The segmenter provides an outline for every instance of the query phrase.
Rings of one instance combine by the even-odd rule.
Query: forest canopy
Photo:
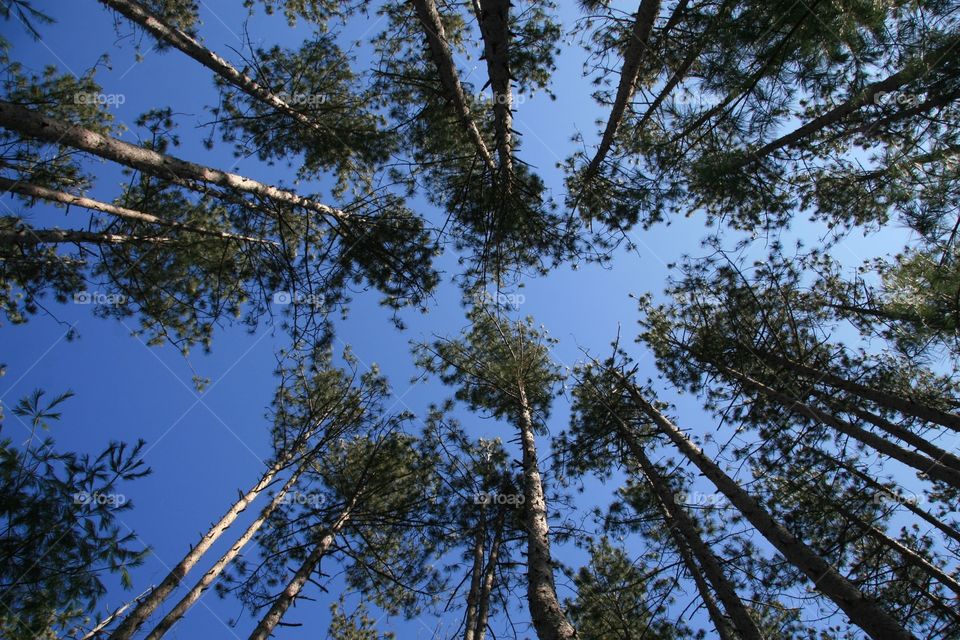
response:
[[[190,0],[0,0],[0,480],[0,635],[11,640],[186,637],[609,640],[958,639],[960,630],[960,4],[940,1],[552,0],[250,0],[209,3]]]

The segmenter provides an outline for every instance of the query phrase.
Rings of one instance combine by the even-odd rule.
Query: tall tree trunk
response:
[[[237,69],[224,59],[198,42],[188,34],[170,25],[151,13],[149,9],[134,0],[99,0],[103,4],[117,11],[152,34],[159,41],[174,47],[212,71],[224,80],[253,98],[271,106],[311,129],[322,131],[328,129],[306,115],[298,111],[277,95]]]
[[[510,43],[510,0],[479,0],[479,27],[484,46],[484,55],[487,65],[489,81],[494,97],[495,141],[499,158],[502,187],[507,194],[512,192],[513,169],[512,148],[512,95],[509,51]]]
[[[875,602],[867,597],[831,565],[777,521],[749,494],[708,457],[674,425],[654,407],[646,401],[630,380],[620,374],[626,389],[637,406],[676,447],[688,459],[708,478],[761,534],[792,564],[811,580],[818,590],[833,601],[852,621],[875,640],[916,640],[915,636],[908,631],[894,618]]]
[[[732,584],[726,576],[718,559],[701,536],[694,522],[678,502],[677,497],[665,479],[646,454],[633,432],[629,431],[625,424],[621,423],[620,433],[627,443],[631,453],[650,483],[657,497],[668,528],[691,575],[699,574],[700,567],[731,619],[739,637],[743,640],[763,640],[763,636]],[[712,616],[715,626],[721,635],[727,634],[728,621],[721,616],[716,618]],[[709,591],[700,592],[709,610],[713,599]]]
[[[813,368],[767,351],[755,350],[756,355],[767,362],[783,367],[801,376],[825,383],[831,386],[853,394],[899,412],[905,415],[911,416],[958,431],[960,431],[960,416],[918,403],[910,399],[899,396],[846,379],[827,371]]]
[[[910,61],[902,70],[884,79],[868,85],[865,89],[834,108],[817,117],[791,132],[764,145],[758,149],[749,153],[737,163],[738,168],[758,161],[784,147],[793,146],[828,127],[838,123],[864,106],[873,103],[878,95],[897,90],[915,80],[924,76],[941,64],[950,59],[953,54],[952,50],[960,41],[955,36],[941,46],[917,60]]]
[[[0,177],[0,188],[33,198],[37,198],[69,205],[75,205],[86,209],[100,211],[120,218],[155,224],[164,227],[187,230],[198,234],[216,238],[237,240],[246,242],[276,245],[273,241],[228,233],[221,231],[207,229],[199,226],[163,219],[151,214],[63,192],[50,189],[40,186]]]
[[[0,101],[0,127],[16,132],[24,136],[57,145],[65,145],[107,159],[161,178],[173,178],[214,184],[234,191],[264,197],[277,203],[300,207],[340,221],[346,221],[350,216],[346,212],[303,197],[293,192],[272,186],[238,175],[197,164],[135,145],[77,126],[51,118],[12,103]]]
[[[478,525],[475,534],[470,585],[467,600],[464,640],[475,640],[475,630],[478,606],[481,589],[484,566],[486,522],[484,517]],[[485,511],[485,506],[481,504],[481,510]]]
[[[494,537],[492,541],[489,554],[484,572],[478,604],[474,636],[474,640],[484,640],[489,616],[490,600],[498,566],[500,548],[503,540],[506,514],[506,508],[501,508],[494,523]]]
[[[828,413],[794,399],[771,388],[766,385],[724,365],[712,363],[717,369],[746,386],[754,389],[780,404],[789,411],[793,411],[810,419],[831,427],[844,434],[934,479],[960,489],[960,471],[946,466],[928,457],[903,448],[880,436],[838,418]]]
[[[523,457],[524,521],[527,532],[527,548],[528,580],[527,595],[531,618],[539,640],[568,640],[576,637],[576,631],[567,619],[561,607],[556,593],[550,545],[546,503],[539,468],[532,416],[523,384],[518,382],[518,390],[520,401],[518,420]]]
[[[280,490],[274,497],[261,511],[257,519],[252,522],[243,534],[234,544],[204,575],[184,597],[175,605],[147,636],[145,640],[158,640],[174,626],[200,598],[205,591],[220,575],[229,564],[251,540],[264,523],[281,503],[286,494],[293,488],[313,457],[303,460],[298,467]]]
[[[146,621],[155,610],[164,602],[206,552],[256,497],[272,483],[276,475],[285,466],[283,462],[277,462],[268,469],[257,483],[239,498],[221,518],[205,533],[194,547],[186,554],[149,595],[145,597],[131,613],[127,615],[114,632],[109,636],[109,640],[129,640]]]
[[[426,37],[431,57],[437,69],[441,84],[446,92],[447,98],[453,105],[458,117],[484,163],[493,174],[496,169],[495,163],[470,111],[462,85],[460,81],[439,13],[433,0],[413,0],[413,5]]]
[[[336,538],[350,519],[356,498],[347,506],[315,545],[294,576],[251,634],[248,640],[267,640],[288,609],[293,603],[306,583],[317,567],[324,556],[328,553]]]
[[[660,0],[641,0],[631,31],[629,42],[625,50],[617,92],[602,138],[594,155],[584,172],[579,189],[584,192],[598,172],[613,143],[617,131],[623,122],[627,107],[635,92],[639,73],[652,29],[660,10]]]

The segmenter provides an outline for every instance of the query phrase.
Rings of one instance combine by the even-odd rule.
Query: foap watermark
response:
[[[690,492],[681,491],[674,494],[676,504],[680,505],[706,507],[715,507],[720,506],[725,502],[725,497],[720,493],[704,493],[696,491]]]
[[[125,495],[116,493],[107,493],[79,491],[73,494],[73,502],[77,505],[87,506],[88,505],[118,507],[127,503],[127,498]]]
[[[272,301],[274,305],[286,306],[287,305],[300,305],[309,306],[313,308],[321,308],[327,306],[326,298],[321,294],[309,294],[300,292],[280,291],[272,293]]]
[[[329,101],[329,97],[324,94],[318,94],[295,92],[297,93],[282,92],[276,96],[287,104],[292,106],[313,107],[324,105]]]
[[[913,93],[894,91],[889,92],[881,91],[874,94],[874,104],[882,106],[893,106],[916,107],[920,102],[919,96]]]
[[[492,95],[481,91],[473,96],[474,104],[490,106],[511,104],[512,105],[522,105],[527,101],[527,97],[522,94],[493,92]]]
[[[326,499],[324,495],[319,493],[307,493],[297,491],[285,493],[278,503],[286,505],[296,505],[313,507],[317,507],[321,506],[325,503]]]
[[[894,494],[882,491],[872,494],[872,502],[877,505],[896,504],[914,506],[919,506],[925,502],[924,496],[916,494],[912,492],[902,492]]]
[[[522,494],[502,494],[490,492],[482,492],[474,495],[474,504],[485,505],[506,505],[519,506],[525,503],[525,496]]]
[[[118,107],[122,105],[126,102],[125,94],[115,93],[111,94],[90,92],[79,92],[74,94],[74,104],[81,105],[91,105],[111,107]]]
[[[73,293],[73,300],[75,304],[103,306],[117,306],[127,303],[127,296],[117,293],[105,293],[97,291],[81,291]]]
[[[526,298],[524,294],[520,293],[508,293],[498,292],[494,294],[484,291],[477,295],[479,304],[487,304],[494,303],[496,306],[517,309],[526,302]]]

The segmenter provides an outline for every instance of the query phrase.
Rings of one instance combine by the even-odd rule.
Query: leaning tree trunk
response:
[[[831,414],[791,398],[785,394],[778,392],[764,384],[728,367],[713,362],[717,369],[745,385],[754,389],[780,404],[789,411],[793,411],[810,419],[834,428],[838,431],[926,475],[931,479],[938,480],[960,490],[960,471],[946,466],[928,457],[903,448],[876,434],[840,419]]]
[[[0,101],[0,127],[16,132],[26,137],[57,145],[63,145],[101,157],[160,178],[202,182],[223,187],[236,192],[245,193],[265,198],[280,204],[300,207],[340,221],[345,221],[351,217],[346,212],[301,196],[293,192],[272,186],[235,174],[225,172],[154,151],[150,149],[127,143],[85,128],[51,118],[12,103]]]
[[[46,229],[23,228],[10,231],[0,230],[0,246],[11,246],[49,244],[91,244],[95,245],[124,244],[169,244],[173,239],[163,236],[125,235],[72,229]]]
[[[294,576],[251,634],[248,640],[267,640],[286,612],[293,603],[323,558],[330,550],[336,538],[350,519],[356,498],[347,506],[315,545]]]
[[[763,636],[732,584],[726,576],[718,559],[701,536],[694,522],[678,502],[676,495],[648,457],[634,434],[622,424],[621,432],[633,456],[652,486],[657,497],[669,531],[674,538],[682,557],[693,555],[686,564],[692,575],[699,573],[699,567],[703,567],[703,572],[731,619],[739,637],[743,640],[763,640]],[[728,623],[723,617],[713,617],[718,632],[722,635],[727,632]],[[708,591],[700,592],[709,609],[712,597]]]
[[[120,218],[153,224],[160,226],[184,230],[210,237],[256,243],[276,245],[277,243],[269,240],[233,234],[227,232],[208,229],[204,227],[164,219],[151,214],[95,200],[88,198],[46,188],[41,186],[0,177],[0,188],[32,198],[37,198],[68,205],[75,205],[90,210],[100,211]]]
[[[301,124],[315,130],[327,130],[321,124],[295,109],[280,97],[234,67],[220,56],[206,48],[188,34],[170,25],[151,13],[149,9],[134,0],[100,0],[101,3],[117,11],[152,34],[159,41],[176,48],[215,73],[221,78],[253,98],[271,106],[296,120]]]
[[[642,61],[654,23],[660,11],[660,0],[641,0],[629,37],[629,42],[625,50],[618,88],[604,132],[597,150],[584,172],[579,189],[583,192],[596,175],[605,158],[613,144],[617,131],[623,122],[627,107],[635,92]]]
[[[257,496],[272,483],[277,473],[285,467],[285,463],[281,461],[271,466],[256,484],[239,498],[221,518],[203,535],[199,541],[176,565],[150,594],[143,599],[131,613],[126,616],[114,632],[109,636],[109,640],[129,640],[146,621],[155,610],[165,601],[205,553]]]
[[[576,631],[567,619],[561,607],[556,593],[550,545],[546,503],[539,469],[532,416],[523,386],[521,382],[518,387],[520,402],[518,421],[523,457],[524,521],[527,532],[527,550],[528,578],[527,595],[532,621],[539,640],[567,640],[576,637]]]
[[[770,352],[755,350],[755,354],[769,363],[783,367],[801,376],[825,383],[833,387],[853,394],[904,414],[910,416],[955,430],[960,432],[960,416],[918,403],[908,398],[902,397],[846,379],[827,371],[810,367]]]
[[[294,486],[313,458],[302,461],[296,470],[274,497],[261,511],[256,520],[250,524],[245,532],[234,544],[204,575],[194,586],[166,615],[147,636],[145,640],[158,640],[174,626],[200,598],[207,588],[216,580],[229,564],[241,551],[281,503],[286,495]]]
[[[861,628],[874,640],[918,640],[892,616],[875,602],[866,596],[836,569],[770,515],[757,501],[711,460],[673,424],[645,399],[629,380],[620,374],[627,390],[637,406],[678,449],[690,461],[708,478],[761,534],[792,564],[808,577],[819,591],[835,603],[853,623]]]
[[[413,0],[413,5],[426,37],[431,57],[437,69],[441,84],[453,106],[461,123],[487,168],[493,173],[496,168],[492,157],[472,115],[456,68],[439,13],[433,0]]]

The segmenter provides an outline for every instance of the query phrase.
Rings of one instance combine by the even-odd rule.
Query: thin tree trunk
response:
[[[131,244],[142,243],[164,244],[169,243],[172,239],[168,237],[112,234],[72,229],[35,229],[30,228],[9,231],[0,229],[0,246],[51,244]]]
[[[770,363],[778,365],[817,382],[823,382],[831,386],[851,393],[906,415],[911,416],[955,430],[960,432],[960,416],[918,403],[907,398],[900,397],[841,377],[826,371],[816,369],[766,351],[755,350],[755,354]]]
[[[935,445],[921,436],[899,425],[893,423],[873,413],[854,406],[848,407],[839,406],[826,394],[815,389],[811,392],[834,411],[846,411],[877,427],[886,433],[901,440],[934,459],[944,465],[960,471],[960,458],[949,452]]]
[[[431,57],[437,69],[441,83],[461,122],[487,168],[493,173],[496,169],[493,159],[471,113],[446,37],[442,22],[434,0],[412,0],[415,10],[427,39]]]
[[[520,382],[518,390],[520,399],[518,422],[523,455],[524,505],[524,521],[527,532],[527,550],[528,578],[527,595],[531,618],[539,640],[565,640],[576,638],[576,631],[567,619],[561,607],[556,593],[550,545],[546,503],[539,469],[532,417],[524,388]]]
[[[725,366],[713,363],[716,368],[744,385],[752,388],[781,404],[784,408],[831,427],[844,434],[926,475],[932,479],[941,481],[960,490],[960,471],[948,467],[928,457],[903,448],[882,437],[774,390],[764,384]]]
[[[262,509],[257,519],[251,523],[241,537],[234,544],[204,575],[194,586],[166,615],[146,637],[146,640],[158,640],[174,626],[200,598],[205,591],[220,575],[229,564],[251,540],[257,532],[283,500],[285,496],[295,484],[308,465],[312,457],[301,462],[298,467],[285,484],[269,503]]]
[[[284,468],[284,463],[278,462],[269,468],[255,485],[240,497],[220,519],[201,538],[198,542],[167,575],[155,589],[127,616],[109,637],[110,640],[129,640],[154,612],[169,596],[206,552],[256,497],[272,483],[277,473]]]
[[[495,141],[499,157],[501,177],[505,193],[511,193],[513,175],[512,142],[512,96],[509,52],[510,40],[510,0],[479,0],[480,14],[478,18],[480,31],[484,46],[484,55],[487,65],[489,81],[494,97],[493,109],[495,121]]]
[[[506,508],[501,508],[494,523],[495,531],[484,573],[478,605],[474,636],[474,640],[484,640],[488,621],[491,595],[495,580],[496,570],[498,566],[499,554],[503,539],[506,513]]]
[[[644,398],[626,377],[619,374],[628,392],[641,411],[649,417],[661,433],[670,439],[682,454],[689,460],[712,482],[743,515],[787,560],[801,571],[811,580],[818,590],[832,600],[852,621],[875,640],[916,640],[915,636],[908,631],[894,618],[875,602],[867,597],[831,565],[777,521],[749,494],[708,457],[674,425]]]
[[[356,498],[341,512],[337,519],[319,540],[293,577],[251,634],[248,640],[267,640],[288,609],[292,605],[302,589],[313,573],[324,556],[328,553],[336,538],[350,519]]]
[[[474,640],[478,603],[480,595],[482,577],[484,565],[485,541],[485,521],[481,521],[478,525],[475,534],[471,579],[467,600],[464,640]],[[480,509],[486,509],[482,504]]]
[[[700,535],[694,522],[678,502],[676,494],[671,490],[666,480],[648,457],[634,434],[621,423],[621,434],[626,441],[631,452],[656,493],[663,514],[670,533],[673,537],[688,569],[696,579],[700,567],[731,619],[739,637],[743,640],[763,640],[763,635],[738,595],[734,586],[725,575],[718,559]],[[720,635],[729,635],[727,620],[721,616],[715,618],[712,611],[711,616]],[[716,609],[711,593],[701,589],[701,594],[708,609]]]
[[[165,227],[186,230],[202,235],[218,238],[237,240],[246,242],[276,245],[276,242],[264,239],[232,234],[227,232],[212,230],[197,226],[163,219],[151,214],[59,191],[48,189],[44,187],[0,177],[0,189],[17,193],[22,195],[103,212],[120,218],[155,224]]]
[[[584,172],[579,189],[582,193],[596,175],[612,145],[617,131],[623,122],[627,107],[635,92],[642,61],[652,29],[660,10],[660,0],[641,0],[631,31],[629,43],[625,52],[616,96],[603,134],[597,150]]]
[[[853,465],[828,454],[816,448],[806,447],[810,451],[829,463],[834,464],[857,477],[875,490],[890,496],[909,511],[954,540],[960,543],[960,532],[937,518],[929,512],[919,507],[911,500],[907,499],[896,491],[885,485],[857,468]]]
[[[101,634],[106,627],[110,625],[113,621],[117,619],[128,609],[140,601],[151,590],[147,589],[133,600],[122,605],[108,615],[88,632],[81,637],[80,640],[92,640]]]
[[[149,9],[134,0],[99,0],[102,4],[117,11],[152,34],[159,41],[174,47],[212,71],[224,80],[253,98],[269,105],[289,116],[309,128],[322,131],[328,129],[318,122],[295,109],[281,98],[234,67],[224,59],[198,42],[188,34],[168,24],[151,13]]]
[[[953,48],[959,43],[960,39],[952,38],[945,44],[917,60],[911,62],[898,72],[882,80],[870,84],[862,91],[848,100],[789,133],[776,139],[749,153],[737,163],[738,168],[760,160],[783,147],[794,146],[808,137],[830,126],[838,123],[851,114],[866,105],[873,103],[878,95],[896,90],[925,75],[954,55]]]
[[[0,127],[16,132],[24,136],[57,145],[65,145],[107,159],[161,178],[170,178],[214,184],[232,190],[266,198],[280,204],[290,205],[303,208],[340,221],[346,221],[350,216],[346,212],[298,195],[293,192],[265,184],[245,177],[187,161],[97,133],[88,129],[50,118],[12,103],[0,101]]]

